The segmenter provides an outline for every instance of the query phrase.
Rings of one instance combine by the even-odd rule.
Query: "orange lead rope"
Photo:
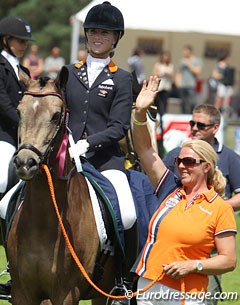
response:
[[[126,299],[126,296],[115,296],[107,293],[102,290],[92,282],[92,281],[85,270],[83,266],[79,260],[71,244],[61,218],[57,204],[54,189],[50,171],[49,170],[48,166],[44,164],[42,164],[42,168],[43,168],[46,174],[50,192],[54,206],[57,216],[61,230],[65,240],[67,246],[75,262],[85,278],[92,287],[100,293],[105,296],[109,298],[116,299]],[[130,297],[129,295],[130,298],[135,297],[136,297],[138,293],[143,293],[149,289],[151,287],[157,282],[161,275],[160,276],[151,282],[149,284],[139,291],[134,292]]]
[[[185,283],[183,278],[180,279],[181,288],[181,292],[183,295],[183,297],[181,299],[181,305],[185,305]]]

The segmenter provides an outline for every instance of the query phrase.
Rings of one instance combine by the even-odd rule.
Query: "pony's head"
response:
[[[26,90],[18,107],[19,119],[20,117],[18,134],[19,140],[19,145],[14,157],[14,164],[16,168],[16,172],[19,177],[24,180],[30,180],[38,170],[41,163],[46,161],[53,148],[59,130],[63,122],[65,106],[61,91],[62,85],[59,80],[52,80],[48,78],[41,78],[38,80],[31,80],[22,70],[20,73],[20,79],[26,87]]]

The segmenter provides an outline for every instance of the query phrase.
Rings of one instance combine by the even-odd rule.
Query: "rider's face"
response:
[[[9,46],[11,50],[16,57],[20,59],[23,55],[27,47],[27,45],[28,41],[26,40],[21,39],[13,37],[11,37],[8,42],[9,42]]]
[[[101,29],[89,29],[87,32],[87,39],[89,48],[89,52],[93,57],[100,58],[107,58],[109,55],[113,47],[117,40],[117,33],[113,31]]]

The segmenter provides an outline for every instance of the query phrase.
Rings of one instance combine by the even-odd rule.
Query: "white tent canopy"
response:
[[[148,0],[144,2],[137,0],[110,0],[111,4],[119,8],[124,16],[125,28],[128,29],[139,29],[159,31],[190,32],[209,33],[227,35],[240,35],[240,25],[238,24],[239,16],[239,0],[204,0],[200,1],[188,0]],[[72,53],[71,60],[73,55],[73,48],[76,47],[76,41],[78,41],[79,30],[80,22],[84,21],[88,11],[91,7],[103,2],[103,0],[94,0],[88,5],[72,17],[73,22],[72,43]]]

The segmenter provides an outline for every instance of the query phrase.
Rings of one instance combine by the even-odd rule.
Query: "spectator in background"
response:
[[[42,58],[40,57],[38,53],[39,49],[38,45],[34,44],[32,44],[30,48],[30,52],[29,53],[23,60],[23,66],[24,66],[29,69],[31,77],[34,80],[38,79],[41,75],[43,71],[43,66],[44,62]]]
[[[142,83],[146,77],[145,76],[143,60],[143,58],[145,54],[144,50],[141,48],[139,47],[135,49],[132,55],[133,56],[130,56],[128,60],[129,70],[131,73],[135,72],[137,79],[139,84],[143,84]]]
[[[240,210],[240,180],[239,176],[240,168],[240,156],[232,150],[228,148],[224,145],[218,142],[217,138],[215,136],[220,127],[221,119],[221,115],[218,109],[212,105],[208,104],[202,104],[195,107],[192,114],[192,120],[189,122],[191,130],[191,139],[199,139],[207,141],[208,143],[212,145],[218,157],[218,161],[217,166],[222,172],[227,181],[225,192],[225,198],[229,204],[233,207],[234,210]],[[163,159],[163,161],[167,167],[177,175],[179,175],[177,168],[174,162],[175,159],[179,153],[181,147],[177,147],[169,152]]]
[[[78,50],[78,56],[77,61],[85,61],[87,57],[88,52],[86,48],[81,48],[81,46]]]
[[[44,71],[46,76],[52,79],[56,79],[58,73],[65,64],[65,59],[59,55],[61,51],[60,48],[56,46],[54,46],[51,50],[51,55],[46,58],[44,64]]]
[[[227,111],[229,108],[232,96],[233,96],[234,74],[234,70],[235,69],[230,66],[230,53],[228,52],[223,52],[225,53],[221,54],[218,60],[217,64],[212,73],[212,77],[218,82],[216,90],[215,105],[216,108],[220,110]]]
[[[214,105],[215,104],[215,100],[216,96],[217,88],[219,81],[219,80],[214,77],[213,72],[209,78],[208,77],[207,83],[208,95],[207,99],[207,103],[210,104]]]
[[[176,85],[179,89],[179,92],[181,100],[181,107],[182,113],[191,113],[197,102],[197,94],[196,90],[197,80],[201,72],[202,68],[202,63],[200,59],[196,57],[193,53],[193,49],[191,45],[185,45],[183,48],[183,55],[180,62],[176,75]]]
[[[171,55],[169,51],[164,51],[160,54],[159,61],[154,64],[153,69],[152,75],[157,75],[160,79],[159,90],[155,99],[155,105],[157,106],[158,112],[161,116],[165,113],[167,112],[167,103],[172,85],[174,74],[174,67],[172,63],[171,62]]]

